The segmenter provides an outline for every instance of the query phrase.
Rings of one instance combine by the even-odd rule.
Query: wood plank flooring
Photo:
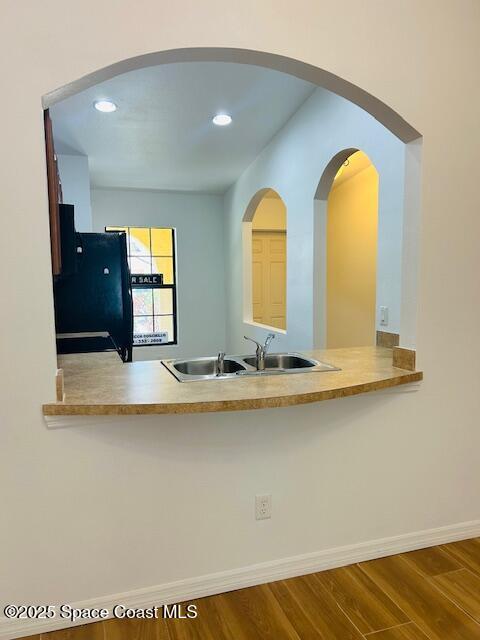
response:
[[[195,603],[198,613],[197,619],[111,620],[30,637],[30,640],[480,640],[480,538],[476,538],[345,567],[199,599]]]

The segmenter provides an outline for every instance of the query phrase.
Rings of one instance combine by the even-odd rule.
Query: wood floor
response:
[[[186,620],[110,620],[32,637],[36,640],[317,640],[480,640],[480,538],[476,538],[296,578],[240,590],[197,600],[198,618]]]

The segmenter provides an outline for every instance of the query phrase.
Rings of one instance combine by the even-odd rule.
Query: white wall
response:
[[[92,231],[92,214],[90,196],[90,182],[88,156],[58,154],[57,156],[59,173],[61,182],[63,198],[64,203],[74,205],[75,222],[76,230],[80,232],[88,232]]]
[[[226,348],[225,339],[225,295],[223,229],[223,200],[221,196],[152,191],[111,189],[93,189],[92,193],[93,231],[103,232],[106,226],[127,225],[133,226],[172,227],[176,229],[177,263],[178,345],[139,347],[134,349],[134,360],[213,355]]]
[[[0,41],[3,86],[10,97],[1,102],[4,153],[0,162],[3,274],[16,273],[2,282],[2,313],[0,317],[0,488],[3,525],[0,529],[0,602],[68,602],[131,590],[304,553],[478,519],[480,475],[479,382],[479,261],[478,170],[480,85],[471,80],[478,75],[479,3],[475,0],[406,0],[397,4],[381,0],[332,2],[227,2],[222,13],[214,1],[165,5],[149,0],[140,5],[110,0],[73,3],[51,0],[47,4],[3,2]],[[54,398],[55,351],[41,96],[104,66],[142,53],[195,46],[213,46],[274,52],[327,69],[382,99],[424,135],[417,347],[425,378],[419,392],[407,394],[372,394],[294,408],[210,415],[127,418],[112,424],[47,431],[41,415],[41,404]],[[273,492],[273,519],[259,522],[253,520],[254,493]],[[35,283],[25,295],[21,282]],[[447,368],[454,361],[461,374]]]
[[[242,255],[236,248],[241,244],[242,220],[250,200],[261,189],[271,187],[283,198],[287,208],[287,333],[277,335],[275,348],[298,350],[321,346],[324,339],[324,327],[316,327],[324,317],[325,295],[315,297],[320,309],[314,309],[314,287],[324,289],[324,284],[318,282],[314,269],[322,268],[314,251],[324,254],[325,225],[314,219],[314,198],[322,173],[334,155],[343,149],[358,148],[368,155],[379,173],[379,210],[377,276],[377,324],[380,329],[378,307],[386,305],[389,309],[389,325],[380,327],[385,331],[400,333],[403,223],[405,163],[405,145],[377,121],[357,106],[327,91],[318,89],[302,106],[231,188],[225,198],[227,255],[232,256],[232,264],[227,264],[227,299],[229,307],[227,329],[230,352],[241,349],[244,333],[261,340],[268,331],[244,322]],[[324,208],[316,211],[316,216],[326,216],[326,201]],[[324,231],[315,238],[318,246],[314,246],[315,231],[320,227]]]

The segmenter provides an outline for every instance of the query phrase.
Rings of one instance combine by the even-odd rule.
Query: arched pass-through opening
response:
[[[285,331],[287,320],[287,216],[286,207],[280,195],[274,189],[262,188],[251,198],[244,215],[242,225],[243,256],[243,316],[244,322],[264,328],[270,328],[276,331]]]
[[[317,85],[357,105],[374,118],[406,145],[405,164],[405,194],[404,237],[409,239],[402,248],[402,328],[403,346],[414,348],[415,340],[419,215],[421,134],[394,110],[370,93],[330,72],[298,60],[261,51],[218,47],[190,47],[144,54],[112,64],[43,95],[43,106],[47,108],[73,95],[116,76],[138,69],[152,66],[183,62],[230,62],[263,67],[289,74]],[[326,207],[324,192],[333,178],[334,166],[342,162],[342,156],[336,158],[321,179],[315,200],[315,209]],[[314,345],[322,347],[325,343],[324,336],[315,335]],[[317,262],[323,258],[315,252],[314,274],[318,273]],[[320,293],[317,285],[314,289],[314,310],[318,308],[315,299]],[[325,326],[313,317],[314,327]],[[315,228],[322,217],[315,215]],[[308,313],[308,322],[312,323],[312,314]],[[261,200],[262,196],[259,191],[255,197]],[[346,149],[342,153],[347,155],[352,150]],[[250,206],[255,209],[253,201]]]
[[[380,122],[403,142],[410,142],[419,138],[421,134],[389,106],[368,92],[330,72],[298,60],[266,52],[232,48],[203,47],[201,48],[185,48],[145,54],[121,61],[89,74],[62,87],[54,90],[43,96],[43,105],[45,109],[59,101],[120,74],[150,66],[181,62],[233,62],[260,66],[287,73],[315,84],[345,98],[362,108]]]

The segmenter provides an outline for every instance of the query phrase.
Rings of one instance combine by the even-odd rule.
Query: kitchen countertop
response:
[[[380,347],[359,347],[302,352],[307,355],[339,367],[340,371],[316,372],[266,376],[242,376],[238,378],[179,383],[158,360],[123,363],[115,352],[61,355],[58,359],[58,366],[64,370],[65,395],[63,401],[43,404],[44,416],[73,416],[174,414],[245,410],[296,405],[350,396],[423,380],[423,373],[392,367],[392,349]]]

